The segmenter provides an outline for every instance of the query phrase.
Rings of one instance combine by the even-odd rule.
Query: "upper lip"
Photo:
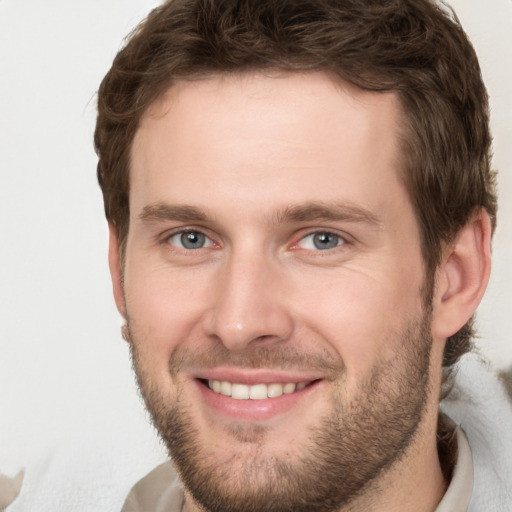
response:
[[[224,381],[248,385],[282,383],[292,383],[307,382],[321,379],[323,377],[317,373],[305,371],[287,371],[241,368],[213,368],[211,369],[200,370],[190,375],[195,379]]]

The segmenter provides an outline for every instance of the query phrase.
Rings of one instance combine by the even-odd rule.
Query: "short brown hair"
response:
[[[404,163],[402,177],[411,199],[419,226],[428,284],[432,287],[443,244],[449,243],[477,210],[484,208],[489,213],[494,229],[496,216],[495,176],[490,167],[490,138],[487,94],[474,50],[452,10],[427,0],[171,0],[152,11],[130,36],[125,46],[117,55],[99,90],[95,146],[99,159],[97,171],[107,218],[116,227],[122,258],[129,226],[129,174],[131,145],[141,117],[152,102],[177,80],[190,80],[221,73],[238,73],[263,69],[277,69],[287,71],[327,71],[362,89],[372,91],[395,91],[402,107],[402,144]],[[449,367],[471,347],[472,328],[470,323],[449,339],[446,346],[444,366]]]

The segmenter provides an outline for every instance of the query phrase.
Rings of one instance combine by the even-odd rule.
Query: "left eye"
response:
[[[340,236],[336,234],[329,232],[316,232],[310,234],[306,236],[300,240],[298,245],[303,249],[314,250],[325,250],[332,249],[344,244],[345,240]]]
[[[170,236],[168,240],[170,244],[183,249],[191,250],[204,248],[213,245],[213,241],[204,234],[198,231],[183,231]]]

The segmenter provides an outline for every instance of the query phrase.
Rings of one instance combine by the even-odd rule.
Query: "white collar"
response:
[[[467,512],[473,489],[473,465],[471,449],[464,433],[460,427],[456,427],[457,456],[450,483],[446,492],[438,506],[435,512]]]

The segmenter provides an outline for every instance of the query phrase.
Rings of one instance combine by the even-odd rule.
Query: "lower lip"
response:
[[[217,412],[232,419],[254,422],[270,420],[274,417],[287,412],[295,407],[313,393],[321,383],[321,381],[316,381],[299,391],[289,394],[284,394],[279,397],[263,399],[264,400],[250,399],[235,399],[213,391],[201,381],[197,380],[195,382],[202,396],[203,400],[206,404]]]

